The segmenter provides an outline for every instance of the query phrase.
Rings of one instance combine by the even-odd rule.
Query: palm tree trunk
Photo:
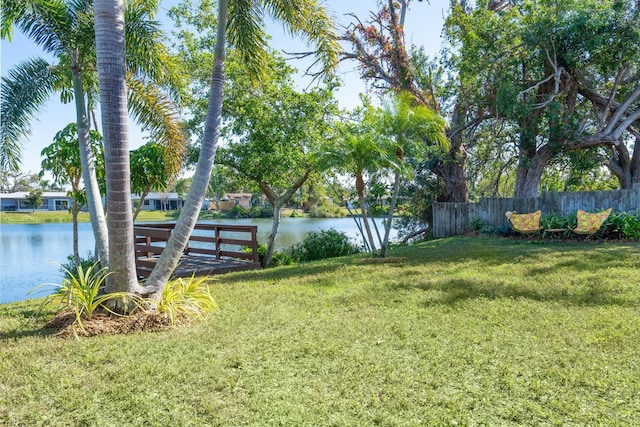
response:
[[[96,244],[96,254],[104,266],[109,266],[108,235],[106,222],[98,184],[96,176],[95,166],[92,153],[90,147],[89,130],[89,122],[84,102],[85,95],[83,79],[82,73],[77,69],[72,72],[76,107],[78,138],[83,180],[85,184],[87,206],[90,214],[90,218]]]
[[[72,216],[73,238],[73,253],[74,259],[76,266],[79,266],[81,262],[79,252],[78,225],[78,218],[79,206],[77,201],[74,196],[74,199],[72,205]]]
[[[376,256],[376,249],[375,244],[367,216],[367,212],[364,194],[364,182],[363,178],[361,174],[357,174],[356,179],[356,188],[358,195],[359,205],[360,203],[361,214],[369,245],[373,256]]]
[[[384,239],[379,253],[380,257],[385,257],[389,241],[389,237],[393,219],[394,214],[397,204],[398,197],[400,184],[400,175],[397,171],[395,174],[393,189],[392,199],[387,218],[385,225],[385,230]]]
[[[196,223],[207,189],[217,147],[220,128],[223,97],[225,51],[228,5],[227,0],[218,0],[218,24],[209,101],[202,144],[198,161],[190,190],[175,227],[155,267],[146,282],[147,292],[152,293],[153,298],[159,299],[163,290],[176,267]]]
[[[94,16],[95,22],[96,53],[101,103],[101,113],[105,152],[105,168],[107,184],[107,200],[109,240],[110,275],[107,279],[107,292],[130,291],[139,291],[135,262],[133,222],[130,183],[126,71],[124,4],[122,0],[95,0],[94,4],[95,12]]]

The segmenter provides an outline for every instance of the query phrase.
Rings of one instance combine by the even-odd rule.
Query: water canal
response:
[[[6,303],[44,295],[27,295],[30,290],[42,283],[60,283],[63,277],[58,266],[67,263],[67,257],[73,251],[72,223],[49,223],[47,224],[0,224],[0,303]],[[358,244],[363,245],[353,218],[283,218],[280,226],[276,249],[288,248],[301,241],[310,232],[332,229],[344,232]],[[266,243],[271,227],[271,219],[221,219],[209,222],[258,226],[258,239],[260,243]],[[94,249],[94,240],[90,223],[79,223],[79,246],[81,256],[85,256]],[[382,230],[382,223],[378,220],[378,225]],[[392,229],[392,238],[395,234]]]

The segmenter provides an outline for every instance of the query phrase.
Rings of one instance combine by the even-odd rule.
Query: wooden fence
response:
[[[433,203],[433,233],[436,238],[447,237],[462,234],[470,230],[470,222],[479,219],[485,226],[506,227],[509,225],[504,212],[511,211],[522,213],[529,213],[540,209],[543,214],[556,213],[567,215],[581,209],[588,211],[595,211],[612,207],[614,212],[640,212],[640,184],[636,184],[634,189],[626,190],[579,192],[543,192],[540,197],[530,198],[482,198],[476,203]]]

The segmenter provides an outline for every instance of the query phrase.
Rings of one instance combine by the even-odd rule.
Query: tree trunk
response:
[[[364,180],[361,174],[356,174],[356,187],[361,213],[362,218],[368,241],[373,256],[377,256],[377,251],[373,237],[368,219],[367,214],[366,204],[364,194]]]
[[[462,138],[448,138],[451,145],[447,158],[439,164],[432,167],[432,171],[438,175],[442,180],[444,184],[444,202],[465,203],[469,201],[469,193],[466,174],[466,155],[462,145]]]
[[[640,135],[637,135],[636,138],[632,157],[631,162],[631,174],[632,188],[634,184],[640,183]]]
[[[94,7],[96,54],[100,93],[102,125],[105,151],[105,168],[107,184],[106,198],[108,215],[110,275],[107,279],[106,292],[126,291],[130,292],[139,291],[135,260],[130,178],[126,73],[124,5],[123,0],[95,0]]]
[[[621,189],[629,189],[633,188],[634,183],[640,182],[640,136],[637,136],[632,155],[629,152],[623,141],[616,145],[610,147],[612,155],[609,161],[608,166],[610,170],[617,178]]]
[[[89,123],[84,102],[85,95],[83,79],[83,75],[78,69],[74,69],[72,72],[77,118],[78,139],[83,180],[85,185],[87,203],[94,236],[96,243],[96,255],[104,267],[109,265],[108,236],[107,226],[97,180],[93,156],[90,148],[89,127]]]
[[[275,250],[275,243],[278,230],[281,218],[281,209],[283,204],[277,199],[273,205],[273,212],[272,229],[268,241],[267,249],[264,257],[262,261],[262,267],[267,268],[270,264],[273,254]]]
[[[548,146],[545,145],[539,149],[533,157],[526,157],[519,162],[516,180],[515,197],[537,197],[542,175],[553,154],[553,150]]]
[[[214,56],[214,61],[208,108],[202,144],[191,187],[175,227],[154,269],[146,282],[147,292],[153,292],[153,298],[159,299],[163,290],[176,267],[196,223],[207,189],[216,151],[220,128],[223,97],[225,49],[226,40],[225,33],[227,22],[227,0],[218,0],[218,24]]]
[[[393,188],[392,199],[391,203],[385,224],[385,232],[383,242],[379,253],[380,257],[386,257],[386,250],[388,246],[390,232],[392,225],[393,218],[397,202],[399,192],[400,182],[400,174],[396,173],[395,175]]]
[[[79,266],[81,262],[79,251],[78,226],[78,218],[79,206],[77,201],[74,196],[71,210],[72,216],[73,238],[73,255],[76,266]]]
[[[273,214],[272,231],[269,237],[267,248],[267,251],[263,259],[262,266],[265,268],[269,266],[272,257],[275,249],[275,241],[276,239],[281,217],[281,209],[293,196],[298,190],[307,180],[312,170],[307,170],[305,174],[300,178],[289,188],[281,195],[278,195],[274,189],[269,186],[266,182],[258,181],[259,186],[271,204],[274,210]]]
[[[144,201],[149,193],[150,191],[150,185],[148,185],[143,192],[140,197],[138,205],[135,210],[134,214],[133,215],[133,222],[135,223],[136,220],[139,213],[142,208]]]

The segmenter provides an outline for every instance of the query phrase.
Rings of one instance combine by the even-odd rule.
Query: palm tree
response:
[[[394,179],[391,203],[385,224],[385,233],[378,256],[384,257],[388,246],[390,231],[398,197],[401,178],[405,170],[404,160],[406,153],[418,158],[424,156],[428,144],[434,144],[447,149],[449,144],[446,134],[446,122],[437,112],[421,103],[417,98],[408,92],[401,92],[393,97],[391,102],[383,103],[383,109],[380,118],[377,122],[383,135],[390,139],[390,147],[396,158],[394,172]]]
[[[55,90],[60,90],[66,101],[75,99],[78,137],[88,206],[95,237],[98,256],[108,264],[107,237],[107,229],[95,172],[94,161],[89,148],[89,121],[85,102],[86,94],[86,79],[84,71],[93,51],[90,47],[93,39],[91,22],[85,10],[91,5],[88,0],[70,3],[69,7],[62,1],[20,0],[9,0],[4,2],[0,33],[3,38],[10,37],[14,23],[27,35],[41,45],[46,52],[56,55],[59,59],[59,64],[55,69],[43,59],[36,58],[21,63],[10,72],[10,78],[2,81],[2,129],[0,135],[3,147],[18,144],[19,138],[30,133],[30,122],[37,111]],[[58,70],[65,70],[64,75]]]
[[[130,185],[131,185],[129,157],[126,73],[125,26],[124,5],[122,0],[94,0],[94,8],[96,58],[100,90],[102,126],[104,134],[105,156],[105,170],[107,182],[108,219],[110,258],[110,275],[107,279],[107,292],[117,292],[137,290],[137,278],[134,248],[134,236]]]
[[[2,80],[2,126],[0,132],[0,153],[8,151],[14,152],[22,138],[29,135],[31,122],[39,110],[54,92],[59,92],[64,103],[75,99],[79,145],[88,204],[99,256],[104,263],[109,259],[107,228],[91,154],[88,148],[89,119],[88,108],[93,109],[97,98],[96,59],[92,0],[4,0],[0,32],[2,38],[10,38],[14,25],[48,52],[57,58],[57,64],[50,64],[41,58],[24,61],[11,71],[8,78]],[[174,63],[163,44],[157,22],[150,19],[154,11],[153,6],[142,1],[127,2],[126,17],[126,35],[128,48],[126,57],[129,110],[144,129],[150,131],[152,138],[165,146],[165,160],[174,170],[180,167],[185,141],[185,137],[177,112],[171,99],[177,99],[182,85]],[[0,161],[10,163],[11,159],[0,155]]]
[[[377,254],[376,244],[370,227],[365,196],[365,175],[369,172],[376,172],[392,166],[394,161],[393,157],[386,148],[376,129],[376,122],[379,117],[376,111],[367,103],[364,107],[356,110],[350,120],[344,122],[341,128],[341,137],[339,143],[326,155],[330,158],[329,162],[340,172],[351,175],[355,178],[355,184],[362,221],[366,234],[366,243],[374,256]]]
[[[210,94],[202,145],[191,188],[177,223],[157,264],[146,283],[157,299],[180,260],[180,256],[195,225],[206,191],[213,164],[220,129],[223,95],[224,71],[226,36],[228,30],[230,42],[237,48],[250,78],[258,78],[265,68],[267,39],[263,29],[265,13],[282,22],[292,34],[305,35],[317,48],[317,54],[323,65],[323,71],[328,72],[334,69],[338,61],[339,47],[336,34],[331,21],[324,8],[315,0],[293,0],[286,2],[278,0],[219,0],[217,30]]]

